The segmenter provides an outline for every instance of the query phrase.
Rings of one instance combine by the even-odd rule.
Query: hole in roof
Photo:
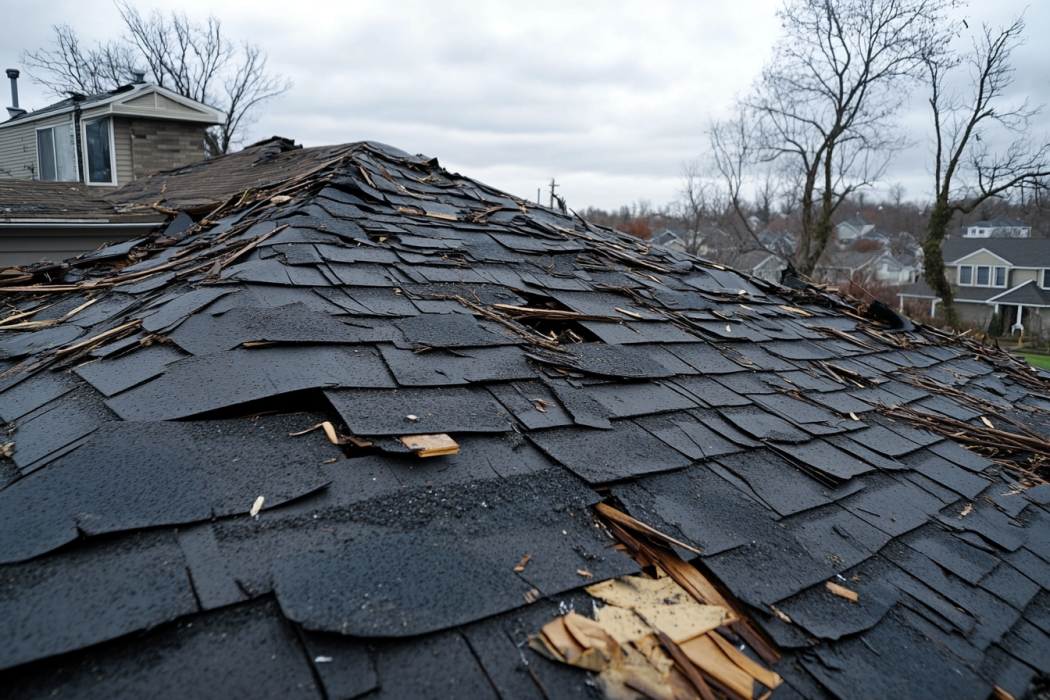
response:
[[[598,336],[577,321],[568,319],[551,319],[511,315],[515,321],[538,332],[542,335],[564,345],[578,344],[586,342],[595,343],[603,342]],[[525,291],[517,291],[518,295],[526,300],[525,307],[539,311],[547,310],[573,312],[567,306],[549,297]]]

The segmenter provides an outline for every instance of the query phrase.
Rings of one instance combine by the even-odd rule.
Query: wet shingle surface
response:
[[[542,208],[440,168],[435,160],[364,142],[305,158],[312,173],[237,195],[202,226],[200,202],[188,208],[199,220],[115,251],[51,268],[2,294],[23,327],[0,319],[0,417],[12,457],[0,460],[0,683],[10,697],[588,697],[587,673],[548,662],[524,644],[553,614],[593,609],[584,585],[638,571],[593,513],[602,500],[697,551],[678,550],[733,593],[784,654],[774,667],[786,680],[773,697],[987,697],[994,685],[1020,696],[1050,655],[1050,501],[1044,476],[1023,454],[961,446],[966,431],[995,430],[1044,441],[1050,381],[999,352],[927,327],[893,334],[838,297],[780,287]],[[460,453],[420,459],[399,437],[447,433]],[[223,160],[222,173],[251,168],[258,149]],[[856,604],[829,592],[828,581],[857,592]],[[158,179],[177,190],[186,172]],[[283,145],[266,158],[293,158]]]

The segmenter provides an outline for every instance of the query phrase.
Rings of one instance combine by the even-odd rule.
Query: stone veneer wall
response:
[[[207,126],[199,123],[134,118],[129,120],[133,179],[138,179],[158,171],[176,168],[206,159],[204,136]]]

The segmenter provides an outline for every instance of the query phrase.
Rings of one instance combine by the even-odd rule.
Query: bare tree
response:
[[[907,192],[906,188],[902,183],[898,182],[889,187],[888,194],[888,201],[898,208],[901,206]]]
[[[833,236],[833,217],[845,198],[879,180],[890,157],[906,143],[897,131],[895,117],[902,102],[898,92],[903,82],[915,78],[929,49],[952,25],[945,20],[947,11],[958,4],[956,0],[786,0],[778,15],[785,32],[751,94],[742,101],[755,121],[753,147],[756,161],[777,161],[796,173],[798,183],[799,231],[793,263],[802,274],[810,274]]]
[[[1031,122],[1043,107],[1031,107],[1027,100],[1021,104],[998,106],[1014,78],[1010,58],[1013,50],[1023,43],[1024,19],[1019,17],[1008,27],[995,30],[985,24],[966,53],[928,54],[924,59],[929,82],[935,156],[934,171],[935,198],[923,247],[926,280],[940,298],[943,319],[949,326],[958,327],[959,319],[951,286],[946,278],[941,246],[955,214],[967,214],[1022,187],[1046,189],[1050,175],[1050,140],[1037,141],[1032,134]],[[972,94],[965,98],[947,87],[955,72],[967,71],[972,81]],[[1010,138],[1010,144],[1002,150],[990,146],[997,137]]]
[[[74,29],[67,24],[52,26],[55,33],[52,48],[21,52],[21,61],[36,83],[44,85],[50,93],[57,96],[70,93],[95,94],[109,90],[126,82],[135,63],[136,56],[131,47],[120,41],[99,42],[93,47],[83,47]]]
[[[711,122],[707,129],[713,168],[721,183],[722,201],[719,210],[719,222],[732,240],[735,257],[754,251],[764,251],[768,249],[759,238],[759,233],[754,222],[757,213],[753,209],[765,212],[765,223],[769,221],[769,212],[776,190],[773,166],[767,162],[760,178],[755,168],[759,164],[756,151],[757,122],[746,107],[738,105],[735,115],[725,120]],[[744,194],[747,189],[754,189],[758,206],[752,207],[747,201]],[[775,255],[782,257],[781,252],[770,250]]]
[[[246,128],[256,120],[260,104],[288,92],[292,83],[268,71],[266,54],[258,45],[233,42],[224,34],[220,20],[211,15],[204,23],[192,21],[183,13],[173,11],[167,16],[157,10],[146,16],[123,0],[116,3],[127,32],[122,37],[84,49],[72,26],[62,25],[53,26],[55,37],[51,48],[22,52],[21,60],[31,77],[55,94],[78,92],[92,94],[106,91],[126,83],[135,68],[146,68],[152,81],[183,96],[214,107],[224,112],[224,123],[207,130],[206,148],[209,155],[222,155],[242,141]]]
[[[694,159],[683,163],[680,178],[681,185],[672,209],[685,228],[685,238],[683,242],[686,252],[694,255],[698,254],[703,243],[701,228],[704,223],[712,219],[716,208],[717,193],[715,186],[708,176],[702,159]]]

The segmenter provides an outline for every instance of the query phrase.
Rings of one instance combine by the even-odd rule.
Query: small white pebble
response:
[[[333,658],[328,656],[317,656],[314,661],[316,663],[331,663],[333,660]]]
[[[414,421],[418,420],[418,417],[410,414],[411,415],[407,415],[406,418],[412,421]]]

